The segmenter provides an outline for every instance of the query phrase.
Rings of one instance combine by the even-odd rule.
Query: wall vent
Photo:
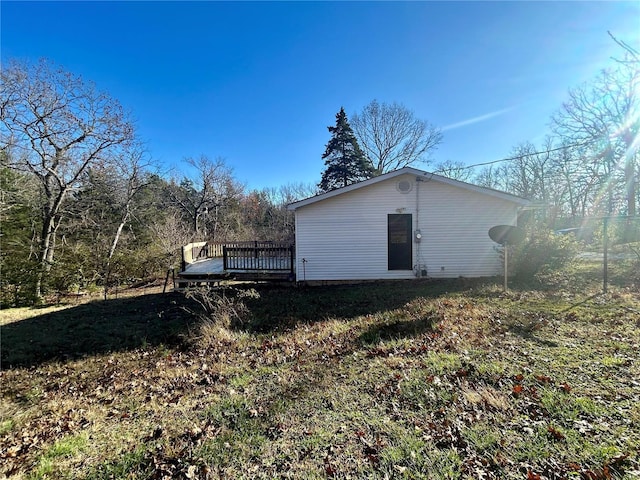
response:
[[[397,182],[396,187],[399,192],[404,193],[408,193],[412,190],[413,184],[408,180],[401,180]]]

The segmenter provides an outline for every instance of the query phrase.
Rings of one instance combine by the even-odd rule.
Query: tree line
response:
[[[92,287],[107,290],[119,284],[157,276],[178,263],[179,247],[192,241],[293,240],[294,222],[286,206],[293,201],[344,186],[406,166],[426,168],[436,173],[540,201],[539,220],[551,229],[575,224],[584,216],[617,213],[636,215],[640,162],[638,158],[640,119],[640,57],[635,49],[612,37],[620,47],[620,56],[590,82],[569,90],[568,99],[551,119],[549,136],[539,146],[527,141],[514,147],[509,159],[474,168],[451,160],[429,166],[443,137],[441,129],[417,117],[402,104],[373,101],[348,119],[343,108],[337,114],[324,153],[325,167],[318,185],[300,183],[253,191],[237,180],[225,159],[205,156],[184,159],[187,175],[161,171],[140,140],[130,118],[118,101],[89,83],[46,60],[33,64],[15,61],[6,62],[1,72],[0,113],[0,213],[2,222],[0,238],[0,301],[3,305],[37,303],[47,293]]]
[[[137,136],[133,123],[118,101],[45,59],[35,64],[13,61],[3,66],[0,105],[0,172],[2,229],[0,238],[1,304],[29,304],[37,301],[48,293],[99,286],[106,292],[115,285],[153,277],[178,264],[181,245],[197,240],[234,241],[259,239],[288,240],[293,239],[293,217],[286,207],[289,203],[316,193],[316,186],[301,183],[250,191],[234,177],[233,170],[224,159],[202,156],[185,160],[188,176],[162,172]]]

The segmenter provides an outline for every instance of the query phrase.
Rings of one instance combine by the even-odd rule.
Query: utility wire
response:
[[[516,156],[470,165],[458,167],[453,167],[454,170],[465,170],[475,168],[481,166],[485,166],[503,162],[512,161],[522,159],[530,156],[546,154],[570,148],[584,146],[595,143],[597,142],[594,139],[589,141],[567,145],[566,145],[552,149],[541,151],[532,152]],[[432,172],[433,173],[442,173],[447,171],[450,169],[440,169]]]

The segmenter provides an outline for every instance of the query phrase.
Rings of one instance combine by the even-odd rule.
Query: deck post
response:
[[[294,271],[295,251],[295,244],[290,244],[289,248],[290,250],[290,272],[293,279]]]
[[[171,272],[172,269],[168,269],[167,271],[165,280],[163,288],[163,294],[166,293],[166,289],[168,284],[169,276]]]

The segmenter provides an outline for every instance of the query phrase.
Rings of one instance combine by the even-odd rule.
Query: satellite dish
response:
[[[520,243],[524,240],[525,236],[524,230],[518,227],[509,225],[498,225],[491,228],[488,233],[490,238],[495,242],[501,245],[515,245]]]
[[[509,245],[515,245],[521,243],[525,237],[525,231],[515,226],[507,225],[498,225],[489,229],[489,237],[495,242],[506,247]],[[504,291],[508,291],[508,256],[509,250],[508,248],[504,248]]]

